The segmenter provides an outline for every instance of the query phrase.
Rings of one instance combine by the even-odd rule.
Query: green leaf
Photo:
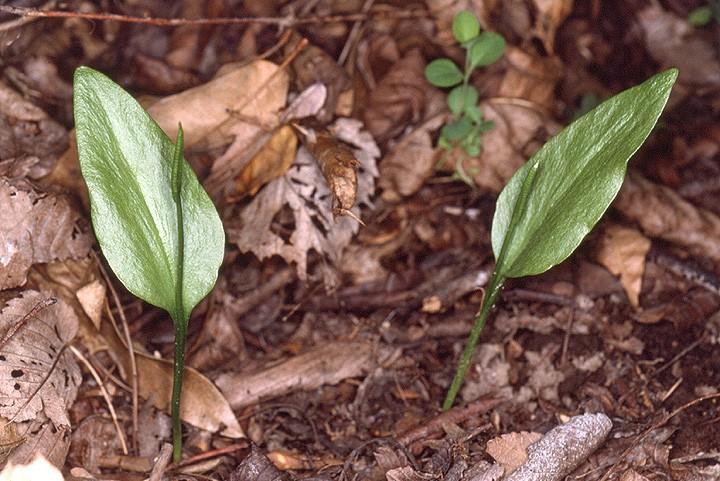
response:
[[[478,99],[478,91],[473,86],[467,85],[468,86],[461,85],[456,87],[449,93],[447,101],[451,112],[455,115],[458,115],[468,109],[476,106]]]
[[[479,124],[483,121],[482,116],[482,112],[480,108],[476,103],[472,105],[466,105],[464,111],[464,112],[474,123]]]
[[[623,181],[628,161],[645,140],[656,123],[666,103],[677,76],[677,69],[671,69],[655,76],[640,85],[627,90],[613,97],[571,124],[544,145],[526,164],[517,171],[498,198],[492,229],[492,246],[497,260],[496,273],[501,278],[539,274],[567,258],[602,216],[617,193]]]
[[[455,141],[465,137],[472,131],[472,123],[467,117],[463,116],[458,120],[447,124],[442,128],[441,133],[443,137],[450,141]]]
[[[181,144],[177,147],[131,96],[106,76],[89,68],[79,67],[74,74],[74,110],[78,150],[81,169],[89,190],[92,220],[99,244],[113,271],[130,292],[152,304],[168,311],[176,323],[186,323],[191,311],[215,284],[224,251],[224,233],[217,211],[188,164],[182,157]]]
[[[470,65],[471,70],[481,66],[486,66],[492,64],[503,56],[505,48],[505,41],[502,36],[494,32],[483,32],[472,44],[469,51]]]
[[[693,10],[688,14],[687,21],[691,24],[695,26],[704,26],[708,24],[711,20],[713,16],[712,10],[710,6],[702,6],[704,7],[699,7]]]
[[[463,75],[459,68],[450,59],[444,58],[436,59],[426,66],[425,75],[428,81],[433,85],[439,87],[451,87],[460,83],[463,79]]]
[[[468,11],[460,11],[455,15],[452,26],[453,35],[459,43],[464,43],[472,39],[478,35],[480,30],[480,25],[475,15]]]

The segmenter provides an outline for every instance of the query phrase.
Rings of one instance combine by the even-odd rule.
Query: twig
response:
[[[164,473],[170,461],[173,449],[171,444],[167,443],[164,443],[158,456],[155,464],[150,474],[149,481],[161,481]]]
[[[356,21],[353,26],[348,36],[342,51],[339,56],[337,62],[339,65],[343,65],[347,59],[355,43],[360,32],[360,29],[362,25],[362,21]],[[367,14],[373,6],[374,0],[365,0],[361,10],[361,14]]]
[[[405,11],[401,10],[387,11],[379,10],[375,12],[334,15],[316,15],[298,18],[292,16],[280,17],[234,17],[200,18],[193,19],[177,18],[136,17],[106,12],[80,12],[53,10],[41,10],[30,8],[0,5],[0,11],[24,17],[55,18],[78,18],[99,21],[110,21],[126,23],[146,24],[161,27],[172,27],[186,25],[220,25],[259,24],[274,25],[285,28],[289,28],[299,25],[362,21],[372,17],[404,19],[411,18],[424,18],[429,16],[429,11],[417,9]]]
[[[119,313],[125,338],[129,355],[131,373],[130,377],[132,393],[132,431],[133,429],[132,444],[134,453],[138,453],[138,439],[139,423],[138,419],[139,403],[138,373],[135,355],[130,334],[128,322],[118,295],[105,269],[96,252],[93,252],[96,262],[107,284]],[[108,303],[106,298],[105,307],[107,312],[117,331],[117,324]]]
[[[108,407],[112,420],[117,432],[124,455],[128,455],[128,449],[124,434],[120,427],[116,413],[108,392],[101,378],[95,369],[89,361],[78,349],[71,345],[68,347],[72,353],[84,364],[96,382]]]
[[[470,418],[489,411],[502,402],[504,399],[496,398],[483,398],[464,407],[455,407],[436,416],[421,426],[415,428],[402,434],[398,437],[398,441],[404,445],[409,445],[415,442],[429,437],[437,433],[442,432],[444,425],[451,424],[456,424]]]
[[[169,470],[175,470],[203,461],[235,452],[248,447],[250,443],[246,442],[232,444],[228,446],[204,452],[194,456],[192,456],[178,463],[170,465]]]

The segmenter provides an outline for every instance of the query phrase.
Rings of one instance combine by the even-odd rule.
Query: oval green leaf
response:
[[[444,58],[436,59],[426,66],[425,75],[428,81],[433,85],[439,87],[451,87],[463,81],[463,75],[459,68],[450,59]]]
[[[504,53],[505,47],[505,41],[503,37],[497,33],[488,31],[483,33],[474,41],[469,50],[470,68],[474,69],[480,66],[486,66],[495,62],[501,58]]]
[[[102,251],[115,274],[130,292],[152,304],[168,311],[176,322],[186,322],[192,309],[205,297],[215,284],[224,252],[224,232],[217,211],[187,162],[171,140],[129,94],[103,74],[86,67],[79,67],[74,74],[74,110],[78,151],[82,173],[88,186],[94,230]],[[179,185],[179,205],[174,200]]]
[[[480,25],[475,15],[468,11],[460,11],[454,16],[452,27],[452,31],[455,38],[459,43],[464,43],[472,39],[478,35],[480,30]]]
[[[454,88],[448,95],[447,101],[450,110],[454,115],[458,115],[463,112],[466,112],[476,106],[479,97],[478,92],[473,86],[467,85],[468,86],[461,85]]]
[[[472,123],[465,115],[459,119],[444,126],[441,131],[442,136],[451,141],[455,141],[466,137],[472,131]]]
[[[515,173],[498,198],[492,229],[492,246],[497,260],[496,273],[501,277],[519,277],[538,274],[563,261],[574,251],[586,235],[598,221],[616,195],[623,181],[629,159],[643,143],[655,125],[666,103],[678,73],[675,68],[654,76],[646,81],[611,98],[571,124],[544,145],[528,162]]]

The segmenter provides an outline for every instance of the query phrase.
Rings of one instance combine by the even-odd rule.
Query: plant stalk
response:
[[[176,211],[178,253],[177,260],[177,282],[175,286],[175,300],[176,312],[172,315],[175,329],[175,350],[173,378],[172,400],[173,452],[173,461],[177,463],[181,460],[182,452],[182,426],[180,416],[180,404],[181,398],[187,328],[190,314],[185,312],[183,295],[184,273],[184,222],[182,204],[182,165],[184,160],[183,153],[184,139],[182,125],[179,124],[177,139],[175,145],[171,175],[171,184],[173,198],[175,203]]]
[[[175,353],[173,374],[172,405],[172,421],[173,443],[173,461],[177,463],[181,460],[182,452],[182,427],[180,415],[180,405],[184,367],[184,362],[186,339],[186,333],[187,319],[178,319],[175,324],[176,328],[175,339]]]
[[[465,375],[475,350],[475,348],[490,312],[501,290],[505,278],[499,275],[494,270],[480,310],[474,319],[474,324],[465,347],[461,356],[456,373],[447,394],[442,407],[444,411],[449,410],[453,405],[458,392],[463,383]]]

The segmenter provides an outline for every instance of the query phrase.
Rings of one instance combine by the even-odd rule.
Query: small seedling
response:
[[[462,384],[481,331],[506,279],[540,274],[566,259],[600,219],[621,187],[630,157],[638,150],[655,125],[666,103],[678,73],[675,68],[656,75],[643,83],[614,96],[572,123],[550,140],[522,167],[515,173],[498,198],[491,231],[492,246],[496,261],[485,295],[443,406],[445,410],[451,408]]]
[[[493,128],[493,123],[484,119],[478,103],[479,94],[476,88],[469,84],[470,77],[477,68],[487,66],[497,61],[504,54],[505,40],[501,35],[490,31],[480,32],[479,22],[473,14],[467,11],[461,11],[454,17],[452,28],[454,37],[466,51],[464,70],[462,72],[453,61],[447,58],[437,59],[428,64],[425,70],[425,76],[432,85],[443,88],[453,87],[447,98],[448,107],[453,116],[453,120],[443,126],[438,143],[442,148],[451,149],[459,145],[469,156],[479,156],[482,145],[482,134]]]
[[[113,271],[129,291],[148,302],[167,311],[175,326],[175,350],[172,398],[173,442],[173,456],[176,461],[181,457],[181,435],[180,406],[187,326],[191,311],[209,292],[215,284],[224,253],[224,231],[216,209],[183,156],[183,134],[180,126],[175,144],[128,93],[103,74],[86,67],[80,67],[74,73],[74,112],[79,159],[82,173],[88,188],[94,230],[103,253]]]
[[[714,19],[716,23],[720,23],[720,0],[709,0],[706,5],[696,8],[689,13],[687,19],[690,24],[699,27],[706,26]]]

